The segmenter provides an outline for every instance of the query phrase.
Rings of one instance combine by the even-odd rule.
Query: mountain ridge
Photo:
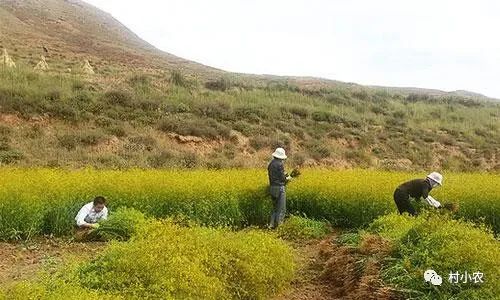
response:
[[[245,81],[265,83],[269,81],[291,82],[301,87],[316,88],[338,86],[349,88],[360,87],[371,89],[385,89],[405,95],[414,93],[435,96],[451,95],[477,99],[498,100],[478,93],[460,90],[447,92],[442,90],[410,87],[386,87],[374,85],[364,85],[325,78],[306,76],[282,76],[267,74],[232,73],[185,59],[159,49],[141,38],[109,13],[81,0],[2,0],[0,4],[0,46],[16,50],[11,52],[14,57],[31,65],[35,64],[40,55],[45,55],[65,68],[71,67],[71,61],[89,59],[99,68],[114,66],[122,68],[135,68],[160,70],[164,69],[171,70],[178,69],[204,80],[208,80],[223,76],[231,76],[240,78]],[[41,48],[49,50],[46,54]]]

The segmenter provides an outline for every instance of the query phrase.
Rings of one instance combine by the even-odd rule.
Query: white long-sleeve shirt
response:
[[[87,225],[90,224],[94,224],[100,221],[101,220],[107,219],[108,215],[108,210],[105,206],[100,212],[96,212],[94,209],[94,205],[92,201],[83,206],[79,211],[75,219],[77,226]]]
[[[441,205],[441,203],[429,195],[425,200],[426,200],[428,204],[436,208],[439,208]]]

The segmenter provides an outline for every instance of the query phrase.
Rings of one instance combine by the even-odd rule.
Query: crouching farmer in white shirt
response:
[[[108,210],[106,206],[106,200],[103,196],[98,196],[91,202],[84,205],[79,211],[75,218],[77,227],[81,229],[94,229],[99,227],[98,221],[107,219],[108,215]]]

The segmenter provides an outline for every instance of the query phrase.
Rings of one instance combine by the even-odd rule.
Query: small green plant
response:
[[[278,227],[277,232],[278,236],[284,239],[298,242],[299,241],[304,241],[312,239],[318,239],[323,237],[329,233],[330,231],[329,227],[327,223],[293,215],[292,215],[281,225]]]
[[[257,135],[257,136],[250,138],[249,142],[251,147],[256,150],[259,150],[267,148],[271,148],[272,141],[269,137],[261,135]]]
[[[94,146],[98,144],[105,139],[105,135],[101,131],[95,130],[94,131],[90,131],[82,133],[70,133],[64,134],[58,137],[59,145],[69,150],[74,150],[78,146]]]
[[[8,150],[0,150],[0,164],[12,164],[17,162],[21,160],[24,156],[20,151],[14,149],[10,149]]]
[[[226,91],[230,89],[232,85],[230,80],[227,78],[222,77],[216,80],[208,81],[204,84],[207,89],[219,91]]]
[[[122,241],[127,240],[137,231],[140,226],[144,226],[147,220],[143,213],[137,210],[130,208],[120,207],[116,212],[112,212],[108,220],[102,221],[97,229],[93,231],[92,235],[102,240],[117,240]]]
[[[189,81],[184,75],[181,71],[177,70],[172,70],[170,74],[170,83],[176,86],[187,88],[191,87],[192,86],[192,82]]]
[[[167,133],[175,133],[186,136],[192,136],[203,137],[213,139],[222,138],[226,139],[230,137],[230,129],[226,126],[220,123],[213,119],[209,118],[200,118],[198,117],[186,119],[184,118],[167,118],[160,120],[157,126],[160,131]]]
[[[356,247],[358,246],[361,240],[361,234],[357,232],[348,232],[346,233],[345,233],[336,238],[336,240],[339,244],[347,246]]]
[[[106,92],[103,96],[103,100],[107,103],[111,105],[121,106],[125,106],[125,107],[133,105],[133,98],[131,94],[125,91],[117,90],[111,90],[113,91]]]

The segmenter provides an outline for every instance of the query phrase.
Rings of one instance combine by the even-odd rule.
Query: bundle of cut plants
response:
[[[91,234],[93,238],[106,241],[112,240],[116,240],[123,241],[128,240],[136,231],[138,227],[146,223],[147,220],[143,213],[131,208],[119,208],[117,211],[110,215],[109,219],[104,221],[99,224],[100,225],[97,229],[93,230]]]
[[[301,174],[300,170],[298,168],[294,168],[290,174],[289,174],[292,178],[296,178],[300,176]]]
[[[459,211],[459,207],[458,203],[454,202],[449,202],[451,203],[445,203],[443,206],[444,209],[453,213],[457,213]]]

